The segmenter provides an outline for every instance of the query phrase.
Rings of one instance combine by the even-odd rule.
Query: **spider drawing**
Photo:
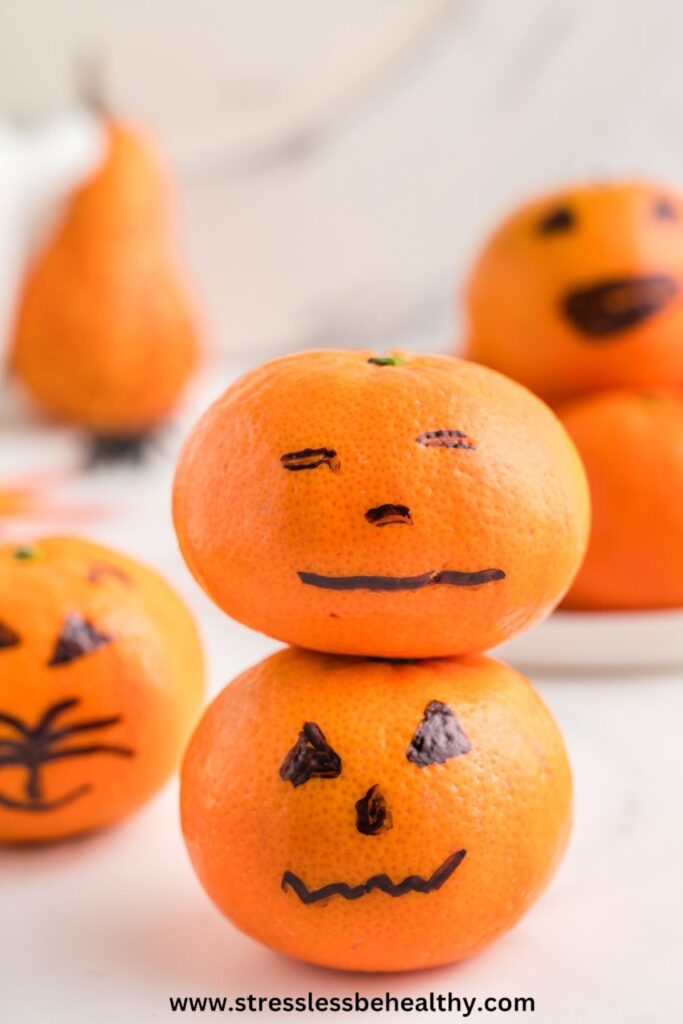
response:
[[[0,737],[0,767],[19,766],[25,769],[24,799],[15,799],[0,792],[0,806],[13,810],[38,813],[51,811],[69,804],[89,792],[92,787],[87,783],[77,787],[57,799],[44,800],[43,773],[46,765],[62,760],[99,754],[106,754],[126,758],[134,757],[134,751],[126,746],[95,742],[64,746],[63,742],[75,736],[95,733],[109,728],[122,721],[120,716],[64,722],[63,716],[81,703],[77,698],[63,700],[48,707],[35,724],[31,725],[14,715],[0,712],[0,727],[4,725],[11,730],[12,738]]]

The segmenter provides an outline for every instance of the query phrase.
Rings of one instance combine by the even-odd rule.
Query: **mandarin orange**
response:
[[[475,263],[467,288],[468,334],[466,356],[510,375],[553,404],[583,393],[611,387],[683,384],[683,361],[680,354],[683,329],[683,196],[678,192],[645,180],[568,187],[537,199],[512,213],[493,234]]]
[[[586,558],[564,602],[567,608],[605,610],[683,608],[683,396],[682,392],[617,390],[574,401],[559,413],[583,458],[592,492],[593,524]]]
[[[183,603],[155,572],[109,549],[74,538],[48,538],[28,547],[0,546],[0,841],[44,841],[88,831],[114,822],[142,805],[172,774],[199,709],[203,687],[202,657],[196,628]]]
[[[486,649],[530,626],[550,612],[568,587],[584,553],[589,515],[586,481],[578,456],[554,414],[530,392],[493,371],[445,356],[324,350],[303,352],[272,361],[243,377],[210,407],[188,438],[176,470],[174,518],[181,549],[193,574],[217,604],[237,620],[286,642],[330,652],[395,657],[433,657]]]
[[[512,926],[532,904],[551,877],[561,857],[571,825],[571,775],[562,739],[550,714],[528,681],[509,667],[481,655],[403,663],[332,656],[289,647],[248,670],[225,689],[207,709],[189,745],[181,773],[181,822],[194,868],[213,902],[241,930],[278,951],[330,967],[367,971],[400,971],[451,962],[479,951]]]

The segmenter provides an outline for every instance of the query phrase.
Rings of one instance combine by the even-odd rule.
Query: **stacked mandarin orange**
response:
[[[480,951],[515,923],[544,889],[560,860],[571,828],[571,774],[561,733],[534,688],[517,671],[481,653],[540,621],[562,600],[584,556],[589,524],[588,488],[580,459],[563,425],[538,397],[495,371],[447,356],[331,350],[302,352],[273,361],[244,376],[208,409],[186,441],[175,476],[174,518],[181,549],[194,576],[224,612],[290,646],[243,673],[208,707],[189,744],[181,772],[181,824],[195,871],[212,900],[240,929],[276,950],[325,966],[366,971],[400,971],[448,963]]]
[[[469,321],[466,356],[514,377],[552,404],[578,447],[586,468],[592,493],[593,523],[586,559],[563,604],[573,610],[620,611],[683,608],[683,195],[653,182],[634,180],[570,188],[542,197],[514,212],[494,233],[475,264],[466,293]]]

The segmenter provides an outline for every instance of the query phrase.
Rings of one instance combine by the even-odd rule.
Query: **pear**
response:
[[[101,167],[74,193],[53,233],[30,266],[15,318],[12,362],[18,377],[45,411],[94,435],[104,451],[123,451],[171,415],[197,362],[200,347],[194,312],[175,261],[170,228],[170,189],[159,161],[142,132],[107,115],[105,123],[109,147]]]

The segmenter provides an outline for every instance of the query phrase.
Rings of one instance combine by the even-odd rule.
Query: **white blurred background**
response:
[[[161,140],[180,186],[182,239],[215,346],[250,360],[288,349],[323,344],[403,343],[422,348],[445,348],[453,334],[453,292],[483,234],[506,207],[536,189],[576,177],[640,171],[683,182],[683,5],[677,0],[329,0],[125,0],[94,3],[90,0],[4,0],[0,78],[0,124],[23,142],[73,109],[74,66],[86,56],[102,60],[111,106],[149,125]],[[0,225],[9,242],[0,264],[0,302],[7,301],[23,235]],[[5,199],[16,212],[16,153],[7,154],[0,131],[0,220]],[[45,185],[49,199],[60,193],[66,166],[76,166],[88,148],[83,141]]]

